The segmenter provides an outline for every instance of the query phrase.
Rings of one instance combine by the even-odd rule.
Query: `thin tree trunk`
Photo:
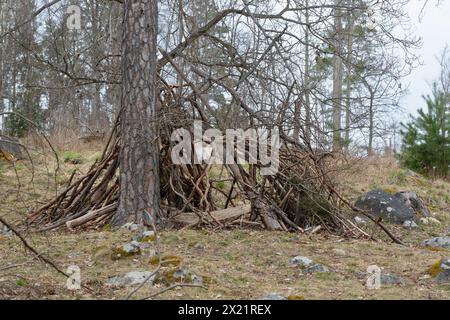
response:
[[[347,65],[346,94],[346,99],[345,122],[345,139],[346,151],[348,151],[348,147],[350,142],[351,110],[351,73],[352,71],[351,66],[351,62],[353,47],[353,40],[354,20],[354,16],[353,12],[349,12],[348,16],[347,39],[347,62],[346,60]],[[351,1],[352,7],[353,7],[355,1]]]
[[[304,98],[305,106],[305,128],[304,126],[305,134],[305,142],[309,144],[311,139],[311,109],[309,88],[310,74],[310,62],[309,39],[309,31],[308,27],[309,23],[309,12],[306,8],[305,15],[305,22],[307,26],[305,29],[305,58],[304,56],[305,62],[305,88],[306,86],[305,95],[305,100]],[[305,6],[309,8],[309,0],[305,1]]]
[[[334,53],[333,60],[333,151],[337,152],[341,150],[341,117],[342,109],[341,111],[342,97],[342,73],[343,69],[341,56],[342,52],[341,48],[342,46],[342,30],[341,9],[337,7],[340,6],[342,0],[335,0],[335,5],[337,6],[334,11],[335,11],[334,25],[335,25]]]
[[[123,112],[121,116],[121,146],[119,158],[120,164],[120,192],[119,207],[113,218],[113,225],[120,225],[128,221],[132,221],[149,225],[153,224],[159,214],[160,193],[159,178],[159,144],[157,128],[156,105],[156,69],[157,65],[156,54],[157,28],[158,24],[157,1],[153,0],[124,0],[123,7],[122,66],[122,100]]]

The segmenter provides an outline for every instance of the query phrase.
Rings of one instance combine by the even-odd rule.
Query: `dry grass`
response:
[[[184,267],[208,279],[208,289],[192,288],[183,288],[165,293],[158,298],[195,299],[251,299],[260,297],[270,292],[277,292],[286,296],[295,294],[309,299],[450,299],[450,286],[439,286],[434,279],[423,279],[427,269],[441,258],[450,258],[448,250],[434,251],[422,248],[418,245],[421,240],[432,236],[446,234],[450,221],[448,216],[450,184],[444,181],[430,181],[420,176],[408,175],[406,171],[398,167],[392,159],[373,159],[356,162],[346,166],[346,170],[336,176],[341,191],[352,200],[372,188],[379,187],[391,192],[406,190],[416,191],[427,203],[436,217],[443,223],[439,226],[426,226],[416,231],[406,231],[400,227],[390,226],[394,233],[403,239],[408,245],[401,246],[385,242],[344,239],[322,234],[312,236],[251,230],[229,230],[214,232],[198,230],[168,231],[161,232],[161,246],[163,254],[180,256]],[[154,268],[149,263],[149,254],[122,260],[112,261],[110,256],[113,246],[129,241],[131,236],[127,231],[113,231],[105,229],[80,233],[61,231],[27,236],[31,244],[40,252],[44,253],[64,269],[73,264],[81,267],[83,283],[93,289],[94,293],[86,291],[72,292],[66,289],[66,279],[44,264],[33,259],[16,237],[0,236],[0,268],[13,264],[26,264],[0,272],[0,298],[85,299],[101,298],[116,299],[125,297],[129,289],[110,288],[105,284],[108,278],[134,270],[150,270]],[[29,183],[31,176],[31,166],[29,162],[16,163],[16,169],[6,162],[0,162],[0,214],[10,220],[20,219],[32,208],[54,195],[55,189],[53,182],[55,178],[59,189],[65,185],[72,171],[77,170],[78,174],[84,173],[100,152],[84,151],[82,155],[85,161],[80,165],[62,164],[57,176],[52,175],[55,165],[50,156],[36,155],[34,160],[35,172],[33,183]],[[379,290],[367,290],[363,273],[372,264],[380,266],[385,272],[402,276],[407,283],[403,286],[384,286]],[[332,268],[331,274],[303,275],[299,269],[288,265],[289,259],[297,255],[305,255]],[[143,288],[134,298],[141,298],[163,288],[157,286]],[[334,253],[332,249],[342,249],[347,253],[343,256]],[[21,180],[20,189],[16,179],[16,171]],[[197,243],[203,244],[204,249],[195,248]]]

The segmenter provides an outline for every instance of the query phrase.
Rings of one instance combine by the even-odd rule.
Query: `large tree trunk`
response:
[[[119,207],[113,219],[113,225],[119,225],[129,221],[151,225],[159,214],[160,191],[159,182],[159,144],[157,128],[156,105],[156,47],[158,19],[157,8],[157,0],[125,0],[123,4],[124,9],[122,47],[122,101],[123,111],[121,115],[121,146],[119,158],[120,164],[120,192]]]

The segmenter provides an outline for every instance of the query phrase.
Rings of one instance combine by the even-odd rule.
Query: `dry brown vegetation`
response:
[[[285,232],[272,232],[255,229],[209,230],[166,230],[160,233],[162,254],[179,256],[183,267],[207,278],[207,290],[199,288],[182,288],[164,293],[158,298],[231,299],[254,299],[271,292],[311,299],[373,299],[404,298],[421,299],[450,299],[450,287],[437,284],[434,279],[426,277],[427,269],[437,261],[450,256],[447,250],[435,251],[419,247],[420,241],[433,236],[446,234],[449,225],[450,183],[438,180],[432,181],[399,168],[393,159],[373,158],[340,164],[345,170],[335,177],[340,191],[352,200],[369,189],[379,187],[389,192],[404,190],[415,190],[425,201],[435,217],[442,222],[439,226],[427,225],[416,231],[408,231],[398,226],[389,225],[390,230],[405,242],[405,246],[393,244],[377,228],[367,227],[366,231],[384,240],[379,242],[357,239],[341,238],[324,233],[312,234],[297,234]],[[67,230],[61,230],[38,234],[27,234],[30,244],[53,261],[64,270],[70,265],[75,264],[81,267],[83,284],[92,289],[73,292],[66,289],[66,279],[47,265],[36,259],[23,246],[19,239],[13,236],[0,236],[0,297],[5,298],[40,298],[57,299],[124,298],[130,289],[113,288],[106,285],[108,278],[134,270],[151,270],[156,268],[149,264],[149,255],[144,255],[116,261],[111,261],[111,250],[117,245],[130,240],[130,233],[124,230],[114,231],[106,227],[101,229],[74,233]],[[79,151],[82,160],[80,164],[62,163],[57,175],[53,175],[55,164],[51,157],[36,154],[34,158],[34,177],[31,183],[31,164],[26,161],[17,162],[14,167],[10,163],[0,159],[0,214],[9,221],[20,222],[30,210],[55,194],[54,182],[55,178],[60,189],[65,186],[74,169],[81,176],[98,157],[98,152]],[[395,274],[405,279],[405,286],[384,286],[379,290],[368,290],[365,286],[365,278],[362,274],[372,263],[382,267],[384,272]],[[288,260],[297,255],[307,256],[326,265],[333,271],[329,274],[303,275],[298,268],[289,266]],[[133,298],[141,298],[160,290],[164,285],[160,284],[155,286],[142,288]],[[334,249],[344,250],[346,254],[338,253]],[[9,269],[1,268],[18,265]]]

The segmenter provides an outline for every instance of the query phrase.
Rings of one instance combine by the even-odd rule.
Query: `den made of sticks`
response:
[[[331,1],[309,0],[277,1],[153,0],[73,1],[0,0],[0,299],[243,299],[286,300],[331,299],[448,299],[450,282],[450,216],[450,54],[447,46],[439,47],[434,54],[434,73],[420,48],[436,45],[421,37],[420,28],[438,22],[448,2],[337,0]],[[416,100],[411,77],[419,83],[425,68],[433,79]]]

